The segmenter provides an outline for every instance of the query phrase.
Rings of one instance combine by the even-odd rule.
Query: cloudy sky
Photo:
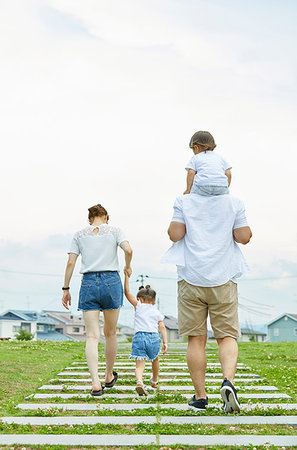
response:
[[[297,313],[296,153],[297,132],[296,127],[296,2],[289,0],[244,1],[240,0],[125,0],[3,0],[0,5],[1,73],[0,96],[2,168],[0,181],[2,196],[0,263],[0,309],[56,309],[60,307],[60,295],[67,250],[72,234],[87,223],[87,207],[99,202],[106,206],[111,215],[111,223],[124,229],[134,249],[133,278],[135,289],[137,274],[151,274],[150,284],[158,291],[162,313],[176,314],[176,298],[175,267],[160,265],[161,256],[169,246],[166,230],[171,217],[173,200],[184,191],[185,183],[185,164],[191,155],[188,145],[191,135],[199,129],[211,131],[217,143],[217,150],[233,165],[231,193],[245,202],[249,222],[254,234],[252,242],[243,249],[251,269],[250,273],[239,283],[241,323],[264,323],[283,312]],[[79,278],[77,269],[72,285],[74,312],[76,305]],[[120,320],[132,323],[133,311],[126,304]]]

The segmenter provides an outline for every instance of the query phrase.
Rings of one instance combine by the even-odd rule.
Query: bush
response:
[[[16,335],[15,336],[16,339],[19,340],[24,340],[28,341],[33,339],[34,335],[33,334],[29,332],[24,329],[20,328],[20,329]]]

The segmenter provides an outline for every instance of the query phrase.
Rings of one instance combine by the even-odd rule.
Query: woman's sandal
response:
[[[95,392],[92,388],[91,392],[91,395],[94,396],[102,396],[104,393],[104,387],[103,385],[101,390],[96,390]]]
[[[141,396],[148,395],[148,392],[146,390],[146,386],[142,384],[137,384],[136,389],[136,391],[140,397]]]
[[[107,383],[105,383],[105,388],[112,388],[115,384],[118,378],[118,376],[117,372],[113,371],[113,375],[114,377],[112,381]]]
[[[158,380],[157,382],[153,381],[153,380],[152,376],[150,379],[150,383],[152,387],[156,389],[158,386]]]

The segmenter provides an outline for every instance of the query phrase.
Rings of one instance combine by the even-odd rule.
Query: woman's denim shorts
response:
[[[98,310],[102,311],[107,310],[115,310],[120,308],[123,304],[123,289],[120,277],[118,271],[103,271],[99,272],[88,272],[83,275],[79,296],[78,310],[86,311],[93,310]]]
[[[158,333],[150,332],[137,332],[134,336],[132,342],[132,349],[130,359],[136,358],[138,360],[144,360],[144,359],[152,361],[157,358],[160,350],[160,343],[161,341]]]

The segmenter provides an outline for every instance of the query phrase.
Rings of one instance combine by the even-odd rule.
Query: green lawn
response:
[[[62,411],[57,408],[46,411],[22,411],[15,408],[17,404],[24,401],[25,397],[33,393],[43,384],[49,384],[49,380],[56,378],[57,374],[73,362],[79,360],[84,357],[84,343],[78,343],[70,341],[54,343],[42,341],[32,342],[5,342],[0,342],[0,415],[54,416],[59,415],[135,415],[133,411]],[[0,433],[7,433],[88,434],[111,434],[115,433],[136,434],[243,434],[275,434],[296,435],[297,431],[296,427],[284,425],[239,425],[235,426],[207,425],[202,426],[189,424],[181,426],[169,424],[142,424],[127,426],[97,424],[90,426],[84,425],[66,426],[18,426],[14,424],[10,425],[0,423]],[[252,343],[239,343],[239,361],[252,368],[252,371],[266,379],[265,384],[277,386],[280,392],[289,394],[297,404],[297,343]],[[154,399],[137,398],[133,399],[136,408],[138,403],[168,403],[168,410],[152,409],[138,410],[136,415],[196,415],[193,411],[178,411],[170,408],[170,402],[185,403],[191,394],[167,393],[158,392]],[[275,415],[296,414],[296,411],[277,410],[266,412],[259,409],[241,415]],[[132,400],[120,400],[115,397],[99,400],[103,403],[121,402],[128,403]],[[221,407],[208,410],[207,415],[224,415]],[[56,399],[60,403],[66,403],[75,401],[86,402],[93,402],[98,400],[92,399],[66,400]],[[211,344],[207,346],[211,353],[217,354],[217,344]],[[65,449],[65,446],[43,446],[42,449]],[[181,449],[192,448],[186,446],[170,446],[165,449]],[[102,343],[99,345],[100,361],[104,360]],[[119,385],[127,384],[133,385],[134,379],[132,375],[129,382],[120,381]],[[14,449],[41,448],[32,446],[15,446]],[[149,449],[160,448],[156,446],[144,447],[133,446],[134,449],[143,448]],[[185,361],[185,356],[175,356],[176,361]],[[208,447],[214,449],[233,448],[231,447]],[[126,349],[123,353],[127,354],[130,350]],[[254,449],[259,447],[252,446],[247,448]],[[49,401],[54,404],[55,399]],[[48,401],[42,399],[40,403]]]

